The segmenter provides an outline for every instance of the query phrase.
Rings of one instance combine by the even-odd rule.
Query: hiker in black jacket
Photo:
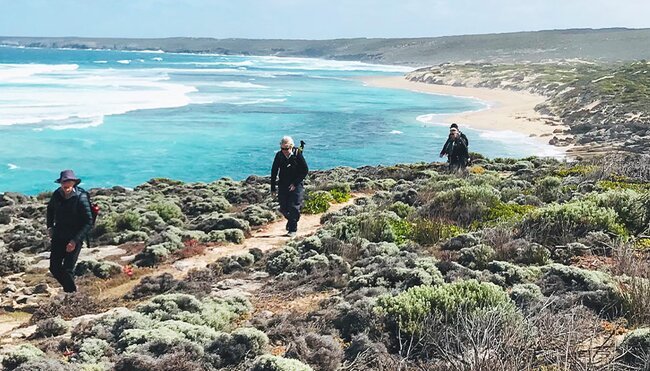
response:
[[[271,174],[271,193],[278,191],[278,198],[281,212],[287,220],[286,228],[288,232],[286,236],[293,237],[296,235],[297,225],[300,218],[300,209],[302,204],[304,193],[303,181],[308,173],[308,167],[301,150],[294,147],[294,140],[290,137],[285,135],[280,142],[280,150],[276,154],[273,162]]]
[[[451,130],[454,129],[459,133],[459,137],[463,140],[467,148],[469,146],[469,142],[467,136],[459,130],[458,126],[455,122],[450,125],[450,134],[451,134]],[[451,136],[452,135],[450,135],[444,145],[440,153],[440,157],[442,157],[448,154],[446,151],[446,149],[448,145],[451,140]]]
[[[451,124],[449,136],[441,152],[440,156],[448,155],[449,170],[453,172],[464,171],[469,159],[468,145],[467,138],[463,138],[464,134],[460,133],[456,124]]]
[[[65,170],[60,173],[60,178],[54,181],[61,186],[55,190],[52,195],[47,207],[47,226],[49,235],[51,239],[50,271],[54,277],[62,286],[65,292],[69,293],[77,291],[74,279],[74,270],[82,244],[92,225],[92,216],[90,204],[87,193],[80,191],[77,186],[82,181],[77,178],[72,170]]]

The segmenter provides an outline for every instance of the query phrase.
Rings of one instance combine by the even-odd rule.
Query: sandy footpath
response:
[[[562,136],[561,134],[553,134],[554,130],[568,128],[554,122],[553,118],[543,116],[534,110],[535,105],[543,103],[546,97],[525,92],[511,91],[498,89],[459,87],[408,81],[402,77],[365,77],[360,79],[369,86],[385,88],[404,89],[425,93],[447,95],[476,98],[488,104],[490,108],[478,111],[436,116],[436,122],[450,123],[455,122],[462,128],[467,127],[480,130],[501,131],[514,131],[533,137],[537,137],[546,144],[553,135]],[[555,147],[561,151],[560,147]]]

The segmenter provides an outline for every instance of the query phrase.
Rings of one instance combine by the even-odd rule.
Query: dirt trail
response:
[[[281,246],[292,238],[286,236],[286,219],[280,219],[252,232],[252,236],[246,239],[242,244],[224,245],[211,247],[202,254],[179,260],[169,265],[161,266],[152,274],[159,275],[165,273],[170,273],[177,279],[182,279],[190,269],[203,268],[218,259],[225,256],[242,254],[253,248],[258,248],[264,252]],[[302,238],[316,232],[321,226],[320,219],[323,214],[302,215],[299,223],[296,238]],[[136,279],[116,287],[109,288],[101,293],[101,298],[105,299],[112,298],[119,298],[138,284],[140,280]],[[360,195],[355,194],[352,199],[344,203],[332,204],[327,212],[336,212],[353,203]]]

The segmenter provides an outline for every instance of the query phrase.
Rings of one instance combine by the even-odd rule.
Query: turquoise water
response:
[[[251,174],[267,175],[280,138],[286,134],[307,142],[305,157],[312,169],[425,161],[434,161],[447,133],[447,126],[426,124],[418,120],[419,116],[482,109],[486,105],[476,100],[368,87],[358,80],[358,76],[401,75],[409,68],[307,59],[107,51],[39,49],[0,47],[0,135],[3,144],[0,150],[0,191],[16,191],[31,194],[54,188],[53,181],[62,169],[73,168],[86,187],[135,186],[155,177],[166,177],[188,181],[209,181],[227,176],[240,180]],[[471,141],[471,149],[492,156],[524,156],[539,153],[540,147],[528,141],[465,130]]]

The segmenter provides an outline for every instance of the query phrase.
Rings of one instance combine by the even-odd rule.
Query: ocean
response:
[[[137,52],[100,50],[74,50],[0,47],[0,190],[34,194],[56,188],[54,181],[62,169],[73,168],[86,188],[120,186],[133,187],[155,177],[207,182],[223,177],[242,179],[252,174],[268,175],[282,135],[291,135],[296,141],[305,140],[305,156],[311,169],[326,169],[334,167],[440,161],[438,154],[448,132],[447,125],[434,123],[433,116],[487,108],[486,104],[474,99],[419,93],[401,90],[368,87],[358,78],[365,76],[398,76],[412,68],[314,59],[164,53],[160,51]],[[551,154],[553,149],[523,135],[513,137],[511,133],[482,132],[465,129],[465,133],[470,139],[470,150],[492,157],[520,157]]]

